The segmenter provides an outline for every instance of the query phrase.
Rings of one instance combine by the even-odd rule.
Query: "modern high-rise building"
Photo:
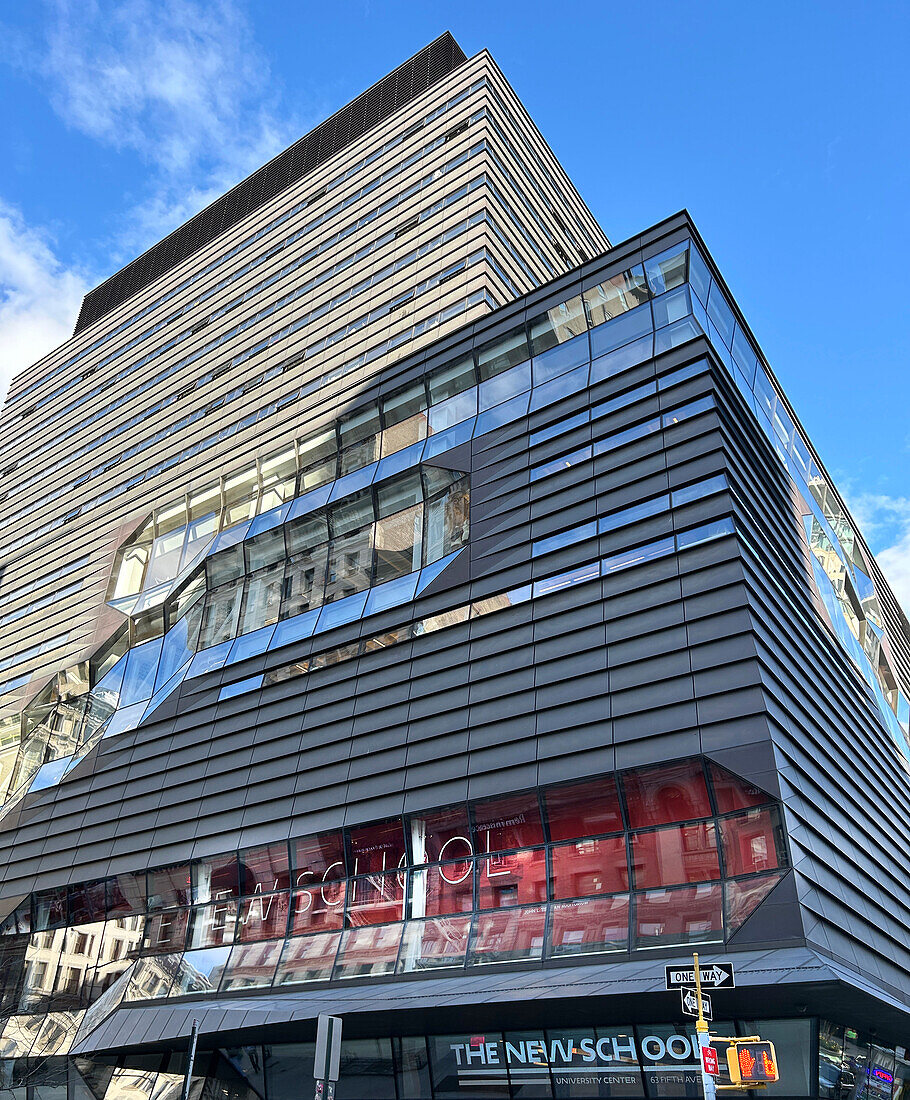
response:
[[[199,1032],[191,1082],[193,1100],[297,1100],[312,1093],[317,1015],[343,1018],[338,1100],[613,1097],[671,1100],[702,1095],[697,1043],[666,969],[684,969],[699,951],[719,1035],[771,1039],[780,1075],[769,1097],[905,1100],[910,1080],[910,627],[687,213],[611,245],[487,52],[468,59],[447,33],[88,295],[72,339],[13,381],[2,415],[0,536],[0,1095],[17,1100],[169,1100],[182,1090],[194,1021]]]

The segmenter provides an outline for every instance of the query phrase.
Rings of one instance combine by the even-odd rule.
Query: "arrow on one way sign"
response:
[[[697,994],[694,989],[680,989],[683,1013],[695,1017],[699,1017],[699,1004]],[[710,997],[703,994],[701,998],[701,1013],[705,1019],[712,1020],[712,1006]]]

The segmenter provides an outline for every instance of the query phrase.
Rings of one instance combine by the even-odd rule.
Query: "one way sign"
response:
[[[735,986],[734,970],[732,963],[717,963],[699,967],[701,986],[715,989],[724,988],[731,988]],[[665,972],[667,990],[691,987],[695,985],[694,968],[667,966]]]
[[[699,1017],[699,999],[694,989],[680,989],[682,1010],[687,1015],[694,1017]],[[701,998],[701,1015],[707,1020],[713,1020],[711,998],[703,994]]]

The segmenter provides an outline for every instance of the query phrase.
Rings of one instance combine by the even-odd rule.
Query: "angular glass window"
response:
[[[230,947],[224,946],[186,952],[179,965],[168,995],[172,997],[201,993],[212,993],[217,990],[230,955]]]
[[[614,897],[592,898],[551,904],[547,953],[549,957],[612,951],[628,951],[629,933],[629,901],[628,894]]]
[[[473,804],[473,820],[474,850],[479,854],[518,848],[526,848],[543,843],[544,837],[536,791],[487,800]]]
[[[279,986],[296,983],[330,979],[340,939],[341,932],[330,932],[287,939],[275,976],[274,985]]]
[[[145,953],[154,954],[182,951],[185,945],[189,918],[189,909],[175,909],[152,914],[146,920],[142,944],[142,949]]]
[[[312,882],[337,881],[347,876],[343,837],[340,831],[304,837],[291,842],[295,854],[294,863],[295,872],[294,885],[303,886]]]
[[[709,821],[694,824],[670,827],[653,831],[633,833],[631,838],[632,866],[635,886],[640,889],[651,889],[665,886],[716,880],[720,875],[715,827]]]
[[[712,816],[703,770],[698,760],[645,768],[624,773],[622,779],[630,824],[634,828],[665,824]]]
[[[244,574],[245,568],[243,544],[241,543],[221,551],[207,558],[205,565],[208,589],[217,588],[226,583],[240,579]]]
[[[426,438],[427,434],[427,400],[424,386],[421,382],[382,400],[382,420],[383,424],[381,452],[383,457],[388,454],[394,453]]]
[[[266,512],[293,498],[296,490],[297,459],[294,447],[291,446],[260,460],[260,473],[262,492],[258,512]]]
[[[645,261],[645,268],[648,281],[652,294],[656,295],[682,285],[686,282],[687,270],[688,242],[676,245],[656,256],[652,257]]]
[[[370,586],[372,569],[372,556],[373,524],[358,531],[333,538],[329,548],[328,564],[324,599],[327,604],[364,590]]]
[[[405,926],[397,967],[398,974],[445,967],[463,966],[465,959],[472,917],[461,915],[409,921]]]
[[[195,861],[192,865],[193,902],[197,904],[239,896],[238,879],[238,867],[236,853],[232,852],[224,856]]]
[[[726,876],[733,876],[775,870],[786,865],[786,860],[779,814],[776,806],[765,809],[754,809],[720,820],[720,826]]]
[[[148,871],[148,911],[188,905],[192,902],[192,874],[189,864],[181,864]]]
[[[506,909],[479,914],[474,917],[469,963],[476,964],[524,960],[540,960],[543,948],[546,914],[546,905],[531,907]]]
[[[528,323],[531,353],[536,356],[554,347],[567,342],[577,336],[586,333],[588,325],[583,301],[580,295],[553,307],[531,319]]]
[[[188,949],[218,947],[233,943],[236,927],[238,905],[234,899],[226,899],[213,904],[195,907],[191,911],[187,944]]]
[[[349,831],[350,859],[353,876],[393,870],[403,865],[406,861],[403,825],[400,816],[389,820],[366,825],[352,827]]]
[[[591,341],[592,357],[596,358],[634,341],[651,332],[653,327],[650,307],[646,305],[632,310],[591,330]]]
[[[709,761],[708,768],[714,792],[718,813],[725,814],[768,804],[774,801],[771,796],[759,788],[740,778],[718,765]]]
[[[328,565],[329,547],[327,542],[301,554],[296,554],[290,558],[284,568],[284,587],[281,603],[281,619],[288,619],[320,606],[323,600],[326,572]]]
[[[232,950],[222,978],[220,989],[224,991],[266,987],[271,985],[283,946],[283,940],[269,942],[237,944]]]
[[[550,840],[557,841],[589,837],[623,830],[623,826],[615,777],[611,775],[598,779],[579,783],[547,788],[543,794]]]
[[[334,426],[302,439],[298,445],[298,460],[300,471],[298,479],[297,493],[302,494],[334,480],[337,475],[337,438]]]
[[[419,504],[377,521],[375,532],[375,566],[373,583],[377,585],[420,569],[422,558],[423,519],[423,505]]]
[[[346,894],[347,890],[347,880],[331,882],[317,882],[302,876],[305,881],[312,881],[313,885],[307,888],[294,891],[292,897],[292,912],[289,932],[293,935],[330,930],[343,927]]]
[[[721,884],[688,886],[671,890],[661,890],[635,895],[635,936],[637,947],[683,945],[691,943],[720,941],[723,937],[722,900]]]
[[[394,973],[403,927],[400,923],[373,927],[356,927],[347,929],[343,932],[333,977],[337,979],[346,978],[371,977]]]
[[[472,356],[468,355],[435,371],[429,376],[428,383],[431,405],[437,405],[469,389],[476,384],[476,379],[473,360]]]
[[[365,925],[380,924],[402,920],[405,891],[405,872],[396,872],[372,875],[349,880],[346,920],[347,925],[356,927]]]
[[[755,910],[782,878],[782,874],[777,872],[746,879],[726,881],[724,885],[725,906],[728,936],[736,931]]]
[[[479,378],[481,382],[493,377],[512,367],[529,359],[530,354],[523,324],[498,337],[479,346],[476,351]]]
[[[232,582],[208,593],[206,599],[199,645],[202,650],[224,642],[236,636],[239,620],[242,596],[244,587],[242,582]]]
[[[591,326],[596,327],[632,309],[646,301],[649,296],[643,267],[639,265],[629,271],[625,271],[584,292],[584,304]]]
[[[246,560],[245,565],[245,572],[250,573],[285,559],[286,554],[284,528],[277,526],[243,542]]]
[[[287,890],[279,893],[261,894],[240,903],[236,939],[243,942],[251,942],[282,937],[286,934],[290,904],[290,895]]]
[[[239,634],[246,634],[267,625],[272,625],[278,621],[284,583],[285,565],[280,562],[259,570],[246,579],[239,629]]]
[[[465,546],[469,536],[469,514],[470,478],[465,476],[453,483],[444,493],[426,502],[424,509],[425,523],[424,548],[424,561],[427,565]]]
[[[371,491],[367,489],[355,494],[332,507],[329,511],[329,529],[332,537],[338,537],[356,531],[373,522],[374,514],[373,497]]]
[[[551,851],[552,873],[551,887],[553,898],[570,898],[601,894],[619,893],[629,889],[629,880],[625,837],[621,835],[607,838],[578,840],[552,846]]]
[[[340,453],[339,476],[368,465],[380,457],[381,424],[378,407],[374,405],[368,405],[340,421],[339,427]]]
[[[270,845],[248,849],[241,851],[239,861],[239,879],[240,895],[245,896],[288,889],[290,885],[290,869],[288,845],[283,842]]]
[[[477,908],[482,909],[496,909],[514,905],[526,905],[547,901],[547,873],[545,848],[526,849],[482,857],[476,860],[477,886]]]
[[[449,808],[411,815],[408,824],[413,864],[470,859],[473,854],[466,805],[456,805]]]
[[[473,911],[473,883],[474,861],[469,859],[434,865],[410,872],[409,880],[408,915],[413,918],[443,916]]]

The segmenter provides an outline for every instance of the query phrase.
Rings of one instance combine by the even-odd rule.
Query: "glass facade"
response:
[[[8,1030],[28,1035],[34,1016],[63,1011],[75,1014],[75,1027],[87,1008],[91,1026],[120,1002],[386,976],[519,961],[529,963],[693,944],[723,944],[778,882],[789,864],[778,807],[765,793],[699,757],[677,762],[492,798],[181,864],[35,894],[0,926],[0,994]]]

